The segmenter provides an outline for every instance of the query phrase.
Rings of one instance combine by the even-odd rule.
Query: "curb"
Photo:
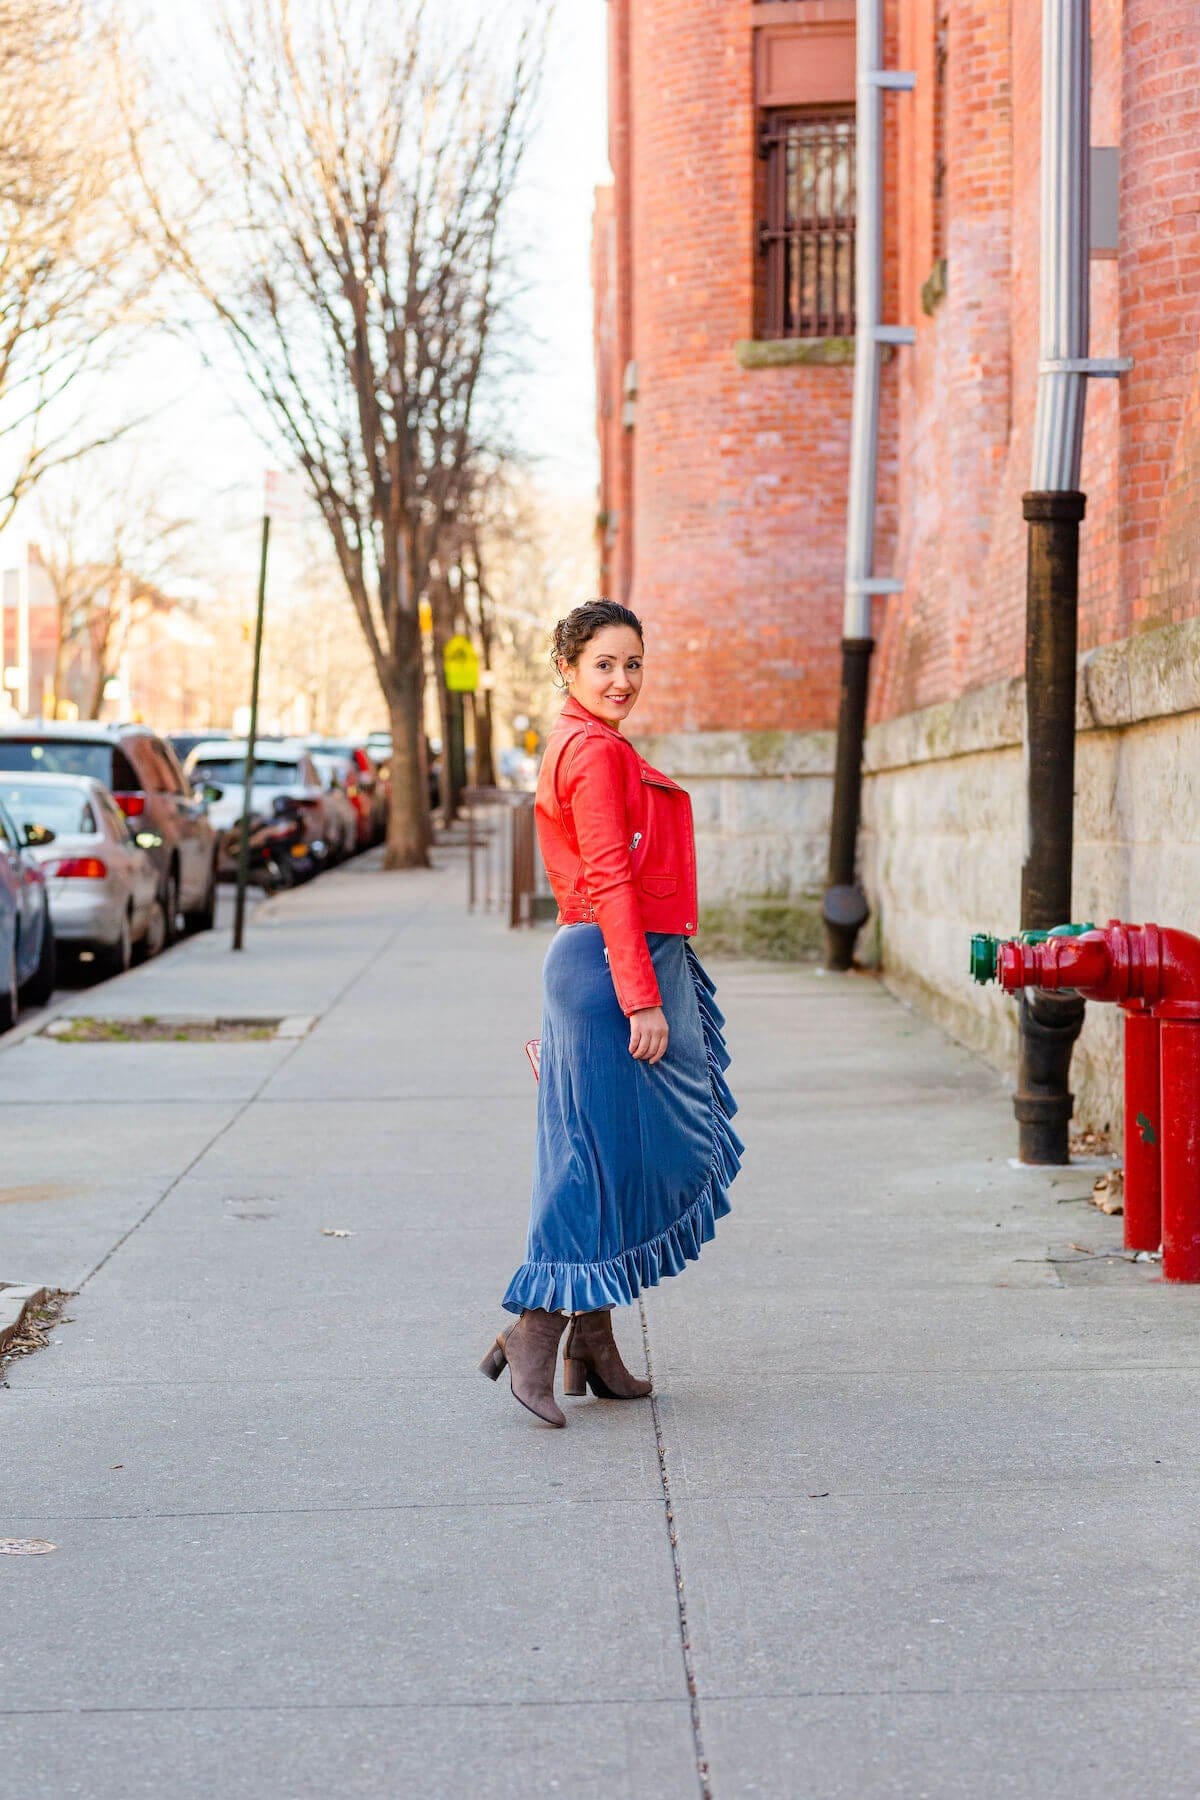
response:
[[[48,1299],[51,1291],[44,1287],[9,1285],[0,1288],[0,1356],[4,1355],[13,1341],[19,1336],[28,1313]]]

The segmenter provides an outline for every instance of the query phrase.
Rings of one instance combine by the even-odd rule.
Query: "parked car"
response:
[[[387,775],[378,765],[362,742],[348,739],[324,739],[313,738],[306,740],[308,749],[326,754],[339,754],[352,759],[358,771],[358,787],[367,798],[370,821],[369,844],[381,843],[386,836],[390,797],[390,781]]]
[[[255,867],[276,886],[315,876],[327,859],[326,795],[308,750],[292,741],[256,741],[250,815]],[[241,821],[245,804],[246,740],[213,740],[196,746],[187,760],[187,777],[208,790],[211,821],[219,833],[218,868],[223,879],[236,876]]]
[[[521,746],[503,746],[498,754],[500,785],[515,789],[532,791],[536,786],[538,770],[538,760]]]
[[[56,950],[44,876],[31,852],[26,833],[22,832],[6,809],[0,803],[0,1032],[15,1025],[21,1003],[45,1004],[52,995],[56,979]],[[45,834],[37,830],[31,835],[44,841]]]
[[[157,870],[147,851],[138,846],[134,829],[104,786],[90,777],[40,774],[0,777],[0,800],[27,840],[29,854],[39,865],[44,877],[56,944],[93,960],[97,974],[116,975],[129,969],[136,950],[140,957],[154,956],[162,947],[167,933]]]
[[[0,731],[0,772],[13,774],[42,772],[88,776],[105,786],[134,827],[139,845],[147,851],[156,867],[168,943],[177,937],[181,915],[186,930],[199,931],[213,926],[216,898],[216,838],[203,797],[192,791],[171,748],[146,725],[47,724],[13,726]]]
[[[352,759],[335,753],[313,749],[312,759],[324,787],[326,800],[326,827],[328,835],[330,864],[339,862],[356,853],[368,840],[371,825],[369,803],[358,782],[358,768]]]
[[[181,766],[185,763],[192,750],[200,743],[231,739],[234,734],[228,730],[217,728],[212,728],[205,730],[173,731],[163,734],[173,750]]]

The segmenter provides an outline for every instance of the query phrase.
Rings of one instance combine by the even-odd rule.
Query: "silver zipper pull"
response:
[[[631,853],[635,851],[642,840],[643,833],[636,831],[629,845],[629,850]]]

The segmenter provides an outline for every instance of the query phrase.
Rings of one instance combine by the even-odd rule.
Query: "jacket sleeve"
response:
[[[662,1003],[647,944],[632,873],[621,748],[600,738],[586,736],[579,741],[564,772],[561,802],[572,818],[589,896],[604,940],[618,1002],[626,1015]]]

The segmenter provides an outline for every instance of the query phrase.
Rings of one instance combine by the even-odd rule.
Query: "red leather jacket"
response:
[[[687,792],[646,762],[620,733],[569,697],[547,741],[537,787],[535,817],[542,855],[559,910],[559,923],[596,922],[601,927],[618,1001],[626,1014],[662,1003],[645,937],[647,931],[693,935],[698,924],[696,868],[691,806]]]

